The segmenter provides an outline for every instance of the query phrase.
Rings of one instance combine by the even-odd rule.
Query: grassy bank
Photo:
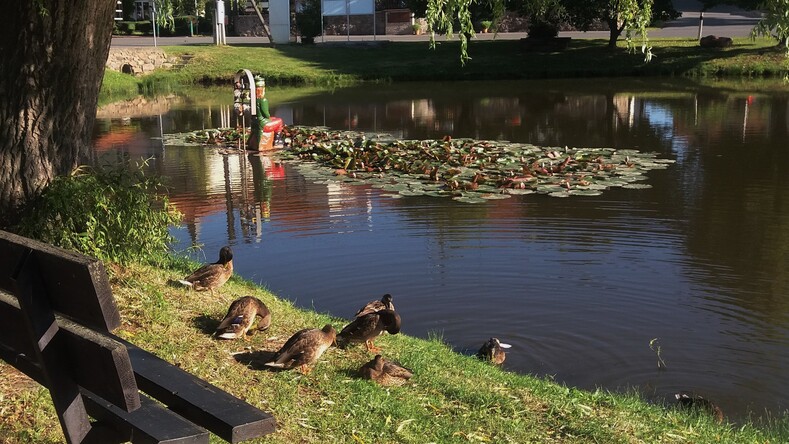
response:
[[[235,277],[214,296],[170,285],[169,281],[183,276],[195,265],[176,260],[167,267],[135,265],[110,267],[112,287],[122,314],[123,326],[115,333],[276,416],[279,425],[278,432],[258,442],[452,443],[471,442],[549,443],[553,442],[656,443],[773,443],[789,441],[789,429],[786,421],[761,426],[717,424],[709,415],[688,413],[646,403],[635,394],[621,395],[602,391],[588,392],[562,386],[545,379],[511,373],[454,352],[439,339],[423,340],[403,335],[385,335],[376,341],[384,356],[411,368],[416,376],[403,387],[384,388],[357,377],[356,370],[373,356],[359,346],[345,350],[330,348],[308,376],[294,371],[272,372],[262,366],[291,334],[302,328],[316,328],[330,322],[339,329],[348,321],[301,309],[248,282]],[[46,391],[26,381],[7,366],[0,364],[0,408],[3,420],[0,424],[0,442],[60,442],[62,437]],[[270,330],[252,336],[249,341],[217,341],[209,336],[224,314],[230,301],[245,294],[260,297],[274,313]],[[370,298],[359,296],[360,306]]]
[[[270,84],[321,85],[335,86],[364,81],[439,81],[640,76],[741,77],[784,77],[789,75],[789,59],[768,39],[737,38],[733,47],[724,49],[700,49],[696,39],[653,39],[655,58],[647,64],[640,53],[631,54],[622,46],[614,50],[607,48],[605,40],[593,39],[572,40],[566,50],[550,53],[522,52],[519,40],[472,41],[469,52],[472,58],[464,67],[459,63],[459,42],[455,40],[442,42],[432,51],[425,42],[330,43],[313,45],[282,45],[275,47],[233,46],[224,47],[206,46],[175,46],[162,48],[170,54],[192,54],[191,63],[177,71],[159,71],[140,79],[142,91],[153,92],[165,85],[204,83],[228,83],[238,68],[247,68],[264,76]],[[108,89],[117,82],[110,77],[104,81]]]

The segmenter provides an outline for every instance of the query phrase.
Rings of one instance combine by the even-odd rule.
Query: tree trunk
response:
[[[23,206],[34,199],[56,176],[67,174],[88,157],[99,91],[110,46],[116,0],[6,0],[3,4],[5,19],[0,31],[0,90],[4,98],[0,101],[0,226],[6,226],[16,221]]]
[[[609,28],[609,36],[608,47],[612,49],[616,47],[617,41],[624,29],[624,26],[620,22],[618,16],[611,17],[609,16],[606,20],[608,24]]]

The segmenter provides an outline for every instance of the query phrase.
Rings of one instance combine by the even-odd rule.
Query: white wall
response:
[[[272,42],[277,44],[290,42],[290,4],[289,0],[269,0],[269,22],[272,40]]]

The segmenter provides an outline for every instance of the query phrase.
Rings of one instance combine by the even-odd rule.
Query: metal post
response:
[[[704,15],[704,11],[700,11],[699,20],[698,35],[697,39],[700,40],[701,40],[702,36],[703,25]]]
[[[154,47],[158,46],[157,45],[156,20],[156,7],[155,0],[152,4],[152,23],[153,37]]]

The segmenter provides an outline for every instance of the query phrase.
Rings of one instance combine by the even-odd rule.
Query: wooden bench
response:
[[[103,264],[99,261],[9,233],[0,230],[0,358],[49,389],[64,434],[68,443],[209,443],[209,431],[226,441],[234,443],[272,433],[277,428],[274,417],[110,333],[120,325],[120,318]]]

